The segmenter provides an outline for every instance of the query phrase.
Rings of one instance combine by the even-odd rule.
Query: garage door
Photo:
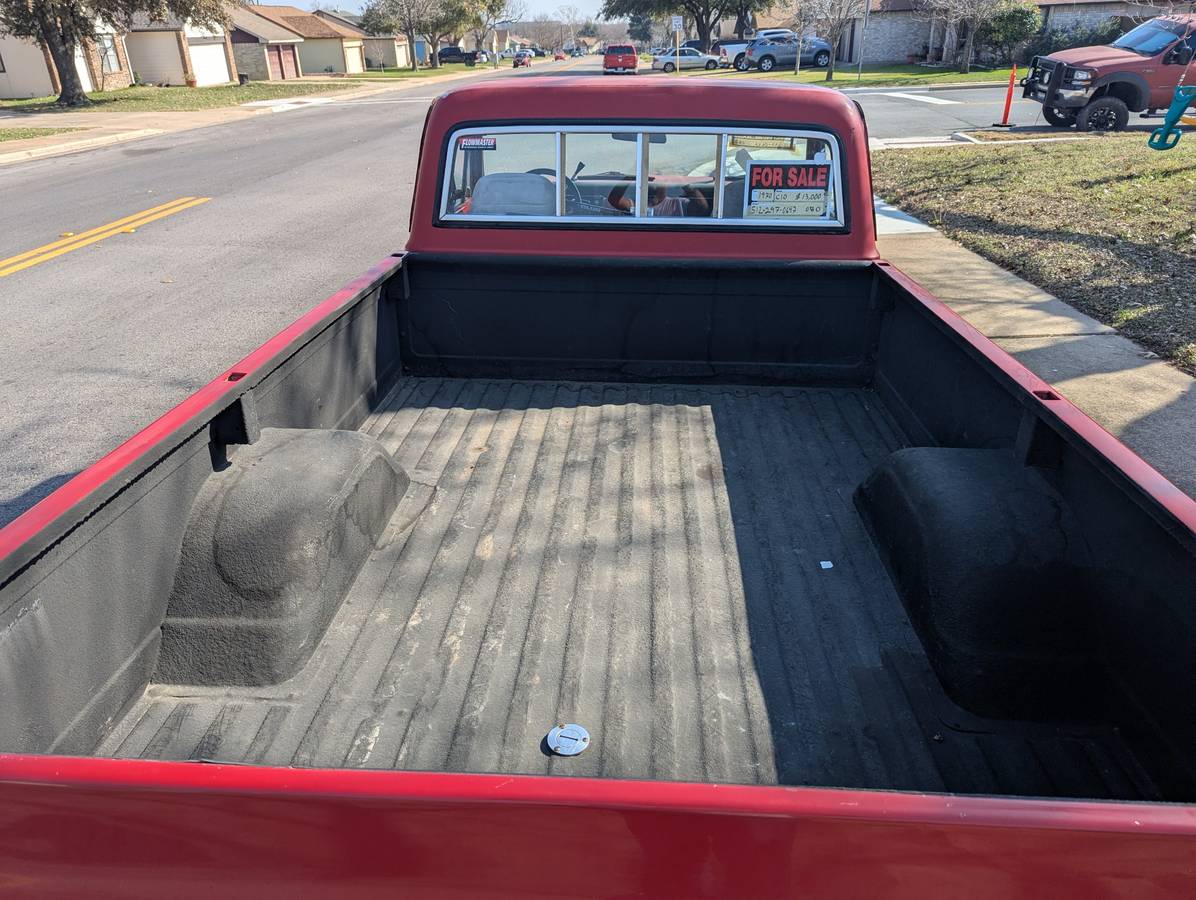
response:
[[[230,77],[223,43],[201,44],[193,44],[189,47],[193,71],[198,86],[203,86],[226,83],[230,81]]]
[[[267,62],[268,66],[268,77],[272,80],[277,80],[284,77],[283,72],[282,49],[280,45],[268,45],[266,49]]]
[[[144,84],[161,84],[182,85],[184,81],[182,61],[175,33],[171,32],[138,32],[129,34],[126,39],[126,46],[129,54],[131,67]]]
[[[364,71],[364,51],[361,43],[355,44],[346,44],[344,49],[347,73],[360,73]]]
[[[286,79],[293,79],[299,77],[298,61],[295,47],[291,45],[282,47],[282,69],[283,73],[282,77]]]

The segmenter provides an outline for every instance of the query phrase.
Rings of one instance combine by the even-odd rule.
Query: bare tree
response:
[[[833,81],[836,58],[842,40],[852,26],[854,20],[863,18],[868,0],[802,0],[808,7],[808,12],[812,20],[817,23],[818,30],[826,41],[831,44],[831,56],[826,72],[826,81]]]
[[[557,43],[557,47],[563,47],[566,42],[564,38],[567,33],[569,43],[576,44],[576,32],[582,21],[582,15],[578,7],[571,5],[562,5],[556,10],[556,14],[562,25],[561,38]]]
[[[933,15],[941,17],[946,24],[948,31],[953,27],[958,31],[962,29],[966,31],[964,47],[957,48],[956,59],[960,73],[969,73],[972,61],[977,31],[990,22],[998,15],[1001,9],[1001,0],[923,0],[925,8]]]
[[[557,32],[558,25],[547,14],[539,13],[529,22],[520,24],[521,30],[525,31],[527,36],[539,47],[551,42],[553,35]]]
[[[520,0],[480,0],[472,4],[470,29],[477,50],[488,49],[483,46],[499,23],[517,20],[523,16],[527,6]]]
[[[818,21],[818,11],[813,0],[791,0],[790,4],[784,10],[789,25],[796,34],[800,42],[804,43],[807,34],[813,31]],[[795,60],[794,73],[799,73],[801,65],[801,45],[799,45]]]
[[[418,40],[426,31],[433,12],[434,0],[372,0],[363,10],[361,26],[369,34],[402,34],[408,39],[410,68],[414,71],[418,66],[416,48]],[[435,48],[429,51],[435,58]]]

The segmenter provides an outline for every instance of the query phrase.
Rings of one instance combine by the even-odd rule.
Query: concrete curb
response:
[[[167,133],[161,129],[140,129],[49,145],[4,153],[0,153],[0,166],[60,155],[64,155]]]

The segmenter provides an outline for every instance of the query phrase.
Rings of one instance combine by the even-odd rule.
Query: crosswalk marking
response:
[[[932,104],[957,104],[961,101],[950,100],[937,97],[927,94],[919,94],[896,92],[886,92],[882,95],[886,96],[917,101]]]

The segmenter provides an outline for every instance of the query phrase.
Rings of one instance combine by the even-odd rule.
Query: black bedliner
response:
[[[415,482],[394,522],[415,522],[372,555],[305,671],[278,686],[226,689],[154,683],[97,752],[102,755],[307,766],[425,769],[1124,798],[1154,797],[1155,789],[1111,728],[1055,728],[971,717],[946,700],[851,500],[854,487],[903,440],[870,390],[559,383],[417,378],[404,380],[362,429],[379,438]],[[585,724],[595,743],[577,759],[550,758],[539,741],[555,722]]]
[[[1026,389],[876,265],[415,257],[310,331],[273,365],[250,372],[207,418],[183,425],[146,464],[109,486],[69,528],[0,573],[0,750],[279,765],[517,772],[1046,796],[1188,800],[1196,797],[1190,696],[1196,688],[1196,547],[1190,532]],[[228,485],[269,472],[286,490],[255,482],[265,522],[301,522],[322,549],[305,556],[302,542],[261,542],[243,521],[210,522]],[[212,552],[211,532],[240,560],[214,603],[177,581]],[[304,494],[304,459],[269,457],[271,447],[310,445],[310,465],[327,465],[335,443],[349,490]],[[377,445],[395,458],[394,505],[380,514],[355,474]],[[332,589],[312,562],[349,535],[365,560],[346,592]],[[593,748],[570,760],[545,756],[540,739],[562,719],[588,727]],[[274,618],[255,621],[255,552],[264,552]]]

